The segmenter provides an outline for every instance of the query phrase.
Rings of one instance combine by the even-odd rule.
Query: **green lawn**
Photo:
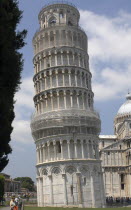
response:
[[[76,207],[72,208],[68,208],[56,207],[30,207],[26,206],[25,205],[24,210],[43,210],[41,209],[46,210],[82,210],[82,208],[74,208]],[[95,208],[97,210],[110,210],[113,208]],[[128,210],[128,208],[128,207],[121,207],[123,208],[119,207],[116,209],[119,210],[119,209],[122,210]],[[94,208],[83,208],[83,210],[93,210]],[[129,207],[129,209],[131,209],[131,207]]]

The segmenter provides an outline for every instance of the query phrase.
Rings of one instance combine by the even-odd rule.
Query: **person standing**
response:
[[[22,206],[22,200],[20,196],[18,198],[18,210],[21,210]]]
[[[19,200],[17,196],[15,199],[16,210],[18,210],[18,202]]]
[[[15,197],[12,197],[11,201],[10,202],[10,210],[17,210],[15,202]]]

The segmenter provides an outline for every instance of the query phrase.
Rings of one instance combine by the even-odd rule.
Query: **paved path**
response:
[[[1,210],[10,210],[10,207],[3,207],[1,208],[0,209]]]

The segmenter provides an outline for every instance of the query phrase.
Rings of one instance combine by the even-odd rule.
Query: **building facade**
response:
[[[39,18],[40,28],[36,33],[33,39],[34,53],[34,59],[33,59],[35,74],[33,79],[36,93],[34,97],[35,109],[36,110],[32,118],[31,124],[32,134],[36,145],[37,161],[36,167],[37,169],[37,188],[38,206],[70,206],[93,207],[102,207],[105,201],[103,179],[102,174],[101,161],[99,157],[99,135],[101,125],[99,115],[94,111],[93,104],[94,95],[91,86],[91,73],[89,67],[89,58],[87,48],[88,43],[86,34],[79,26],[79,21],[80,15],[78,10],[70,4],[58,3],[56,4],[48,5],[41,10],[38,17]]]
[[[4,173],[0,173],[0,175],[4,176],[5,180],[4,185],[4,191],[5,193],[9,192],[16,193],[21,192],[21,185],[20,181],[18,181],[11,179],[10,175],[8,175]]]
[[[119,109],[114,121],[114,131],[115,135],[113,136],[100,136],[100,140],[99,145],[100,155],[102,162],[103,173],[104,179],[104,185],[106,196],[119,197],[131,197],[131,94],[126,95],[126,101]]]

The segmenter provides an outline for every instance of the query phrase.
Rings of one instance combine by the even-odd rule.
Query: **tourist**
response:
[[[18,210],[18,201],[19,201],[18,197],[15,198],[16,210]]]
[[[22,200],[20,196],[18,198],[18,210],[21,210],[22,206]]]
[[[15,197],[12,197],[11,201],[10,202],[10,210],[17,210],[15,202]]]

